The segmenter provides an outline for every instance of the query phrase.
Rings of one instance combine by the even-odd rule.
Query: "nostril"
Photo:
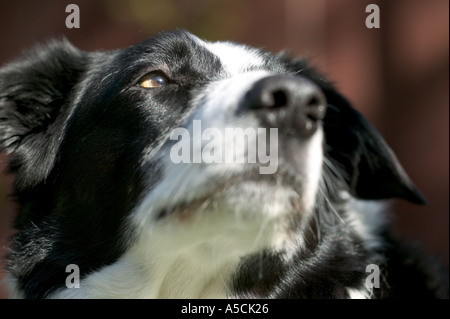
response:
[[[326,108],[325,107],[325,103],[319,98],[315,95],[311,97],[310,97],[305,104],[305,110],[307,118],[315,122],[323,119],[325,115]]]
[[[273,95],[273,103],[272,107],[283,107],[287,106],[288,100],[287,94],[282,90],[277,90],[272,93]]]
[[[284,107],[287,106],[288,101],[288,97],[287,93],[283,90],[282,89],[278,89],[276,90],[268,90],[262,94],[261,98],[260,107],[263,109],[271,110],[271,109]]]
[[[310,106],[314,107],[319,104],[319,101],[317,97],[315,96],[313,96],[313,98],[312,96],[306,104],[306,106]]]

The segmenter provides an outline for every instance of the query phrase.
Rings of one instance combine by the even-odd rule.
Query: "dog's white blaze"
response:
[[[225,71],[230,75],[237,75],[242,73],[251,69],[255,69],[260,68],[264,65],[264,59],[260,55],[257,50],[247,47],[243,45],[238,45],[234,43],[228,42],[215,42],[213,43],[203,43],[206,48],[208,49],[219,58]]]

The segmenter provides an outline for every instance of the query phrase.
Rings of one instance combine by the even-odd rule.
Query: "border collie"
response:
[[[3,67],[0,72],[0,148],[7,151],[9,172],[15,174],[15,197],[21,210],[5,261],[8,274],[4,280],[13,297],[36,298],[358,298],[447,297],[447,280],[438,276],[438,266],[390,236],[381,199],[401,198],[421,205],[425,200],[407,176],[393,153],[379,134],[326,79],[303,59],[293,59],[284,53],[276,54],[230,42],[205,42],[184,30],[161,34],[125,49],[97,52],[81,52],[65,40],[55,41],[36,47],[18,60]]]

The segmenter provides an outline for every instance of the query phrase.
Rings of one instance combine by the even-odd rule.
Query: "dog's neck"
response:
[[[82,280],[78,289],[61,289],[52,296],[58,298],[76,297],[75,298],[224,298],[233,297],[232,277],[243,257],[267,248],[276,249],[277,246],[284,246],[287,239],[280,234],[287,234],[273,220],[265,222],[245,221],[237,222],[234,215],[216,211],[212,212],[202,211],[200,216],[197,212],[191,216],[193,220],[174,222],[163,222],[149,230],[142,231],[130,248],[117,262],[87,276]]]

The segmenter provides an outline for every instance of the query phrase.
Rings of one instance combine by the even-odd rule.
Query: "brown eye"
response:
[[[166,77],[164,75],[157,73],[152,73],[145,75],[139,82],[139,86],[143,88],[158,88],[167,85],[168,81]]]

